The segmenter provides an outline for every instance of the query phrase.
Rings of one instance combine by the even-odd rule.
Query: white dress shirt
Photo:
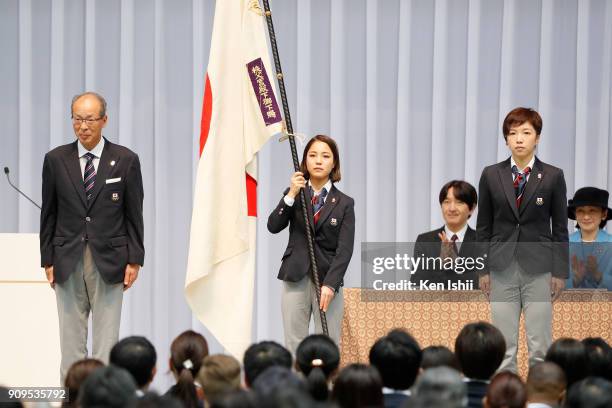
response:
[[[82,177],[84,178],[84,172],[87,161],[87,157],[84,157],[87,152],[91,153],[95,156],[93,161],[94,168],[97,174],[100,158],[104,147],[105,141],[103,137],[102,137],[96,146],[92,149],[88,150],[79,142],[77,142],[80,165]]]
[[[454,232],[450,230],[448,226],[445,223],[444,229],[447,239],[451,240],[451,239],[453,235],[457,235],[458,239],[455,241],[457,246],[457,250],[460,250],[461,246],[462,241],[463,242],[468,226],[467,222],[458,232]]]

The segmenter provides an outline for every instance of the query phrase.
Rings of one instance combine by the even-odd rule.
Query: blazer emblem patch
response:
[[[333,226],[337,226],[337,219],[335,218],[331,218],[330,223]]]
[[[119,200],[119,193],[117,192],[113,192],[111,198],[113,202],[118,202]]]
[[[543,205],[543,198],[541,197],[537,197],[536,200],[536,204],[539,206]]]

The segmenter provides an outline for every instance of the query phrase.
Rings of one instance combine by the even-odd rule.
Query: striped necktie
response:
[[[458,250],[457,242],[458,238],[457,234],[453,234],[451,238],[452,246],[452,248],[456,256],[458,256],[459,248]]]
[[[525,188],[527,182],[527,178],[531,170],[531,167],[526,167],[523,173],[519,171],[516,165],[512,165],[512,172],[514,176],[514,187],[515,191],[516,203],[517,208],[520,208]]]
[[[89,152],[84,155],[87,161],[85,166],[84,175],[84,185],[86,196],[88,201],[91,199],[96,177],[96,173],[94,165],[93,160],[96,156]]]
[[[324,204],[326,195],[327,195],[327,191],[324,187],[318,195],[313,195],[311,203],[312,203],[314,216],[313,215],[315,226],[320,216],[320,211]],[[314,194],[311,190],[311,194]]]

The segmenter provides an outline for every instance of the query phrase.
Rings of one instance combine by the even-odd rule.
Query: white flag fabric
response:
[[[186,299],[194,314],[211,332],[227,350],[240,360],[244,351],[251,343],[255,266],[256,198],[257,170],[256,153],[271,136],[281,131],[282,119],[270,76],[272,71],[265,31],[265,18],[257,0],[221,0],[216,2],[213,31],[202,112],[199,161],[195,188],[185,289]]]

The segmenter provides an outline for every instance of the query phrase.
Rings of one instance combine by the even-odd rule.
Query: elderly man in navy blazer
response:
[[[482,173],[479,186],[479,211],[477,219],[477,240],[484,245],[488,256],[487,267],[480,276],[480,288],[490,296],[493,324],[499,328],[505,338],[507,349],[500,370],[517,371],[517,349],[520,314],[524,312],[530,365],[542,360],[552,341],[552,302],[561,292],[568,274],[568,254],[567,207],[566,186],[562,170],[541,161],[534,155],[542,128],[542,119],[535,110],[520,107],[511,111],[506,117],[503,124],[504,139],[511,152],[511,157],[497,164],[486,167]]]
[[[91,91],[74,97],[71,108],[73,128],[77,138],[75,142],[58,147],[46,154],[43,165],[42,206],[40,228],[41,265],[45,268],[47,278],[56,295],[60,328],[61,366],[61,382],[72,363],[87,356],[88,317],[92,314],[93,357],[107,362],[110,350],[118,339],[123,291],[132,286],[144,261],[143,228],[143,184],[138,156],[127,148],[112,143],[102,137],[102,130],[107,123],[106,102],[102,96]]]

